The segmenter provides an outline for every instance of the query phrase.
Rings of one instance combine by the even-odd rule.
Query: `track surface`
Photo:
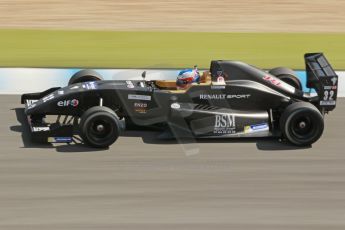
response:
[[[29,144],[26,127],[21,124],[25,119],[20,109],[19,96],[0,96],[0,147],[0,229],[45,229],[185,229],[253,229],[257,230],[304,229],[345,229],[345,124],[344,120],[345,100],[339,100],[337,109],[326,118],[326,129],[321,140],[311,148],[301,149],[271,139],[247,140],[220,140],[191,142],[182,146],[174,141],[160,141],[154,138],[154,133],[126,132],[110,150],[98,151],[78,145],[42,146]]]

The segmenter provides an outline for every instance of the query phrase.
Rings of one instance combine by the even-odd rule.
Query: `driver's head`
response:
[[[179,72],[176,83],[178,89],[184,89],[188,87],[191,83],[200,81],[200,76],[198,70],[195,65],[194,69],[186,69]]]

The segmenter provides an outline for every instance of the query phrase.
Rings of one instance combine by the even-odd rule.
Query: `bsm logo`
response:
[[[227,114],[223,114],[221,115],[216,115],[215,118],[215,128],[234,128],[235,126],[235,116],[233,115]]]
[[[62,107],[69,107],[67,106],[77,107],[79,105],[79,101],[77,99],[73,99],[71,100],[67,100],[59,101],[57,104],[57,106]]]

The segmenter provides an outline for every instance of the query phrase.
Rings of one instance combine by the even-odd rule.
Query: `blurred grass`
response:
[[[345,34],[325,34],[307,33],[303,34],[291,33],[200,33],[174,32],[126,32],[104,31],[70,31],[48,30],[15,30],[1,29],[0,34],[0,66],[7,67],[58,67],[131,68],[179,68],[190,67],[196,64],[201,68],[208,68],[211,60],[216,59],[241,60],[265,69],[278,66],[286,66],[298,69],[304,69],[303,54],[307,52],[324,52],[333,66],[337,69],[345,69]]]

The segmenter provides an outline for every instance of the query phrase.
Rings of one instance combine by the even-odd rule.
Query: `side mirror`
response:
[[[141,76],[142,76],[143,80],[145,80],[146,76],[146,71],[144,71]]]

